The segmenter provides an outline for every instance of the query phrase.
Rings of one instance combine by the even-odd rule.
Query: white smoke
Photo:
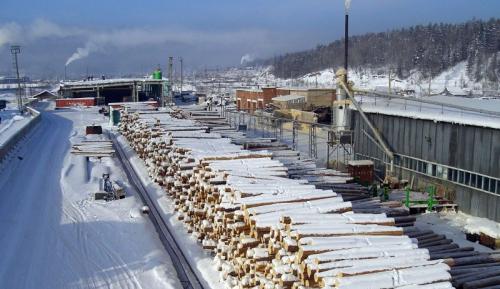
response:
[[[87,42],[85,46],[83,47],[77,48],[77,49],[67,60],[65,65],[67,66],[72,63],[72,62],[86,57],[90,55],[89,54],[98,50],[98,46],[91,42]]]
[[[351,0],[345,0],[345,11],[348,12],[349,12],[351,3]]]
[[[241,57],[240,64],[243,65],[248,63],[254,60],[254,57],[253,56],[249,54],[246,54]]]
[[[19,35],[22,35],[22,28],[18,25],[15,23],[9,23],[2,26],[0,26],[0,48],[4,45],[9,43],[13,43],[19,41]]]
[[[28,46],[41,39],[46,38],[57,38],[62,39],[70,37],[80,39],[83,44],[77,48],[69,57],[66,61],[66,65],[70,65],[74,61],[87,57],[98,51],[104,51],[117,48],[122,49],[140,47],[146,45],[162,45],[166,43],[173,43],[177,45],[202,46],[218,46],[222,43],[238,46],[245,40],[252,39],[256,42],[264,43],[268,43],[271,36],[265,31],[257,29],[228,31],[221,31],[209,32],[201,30],[178,29],[134,28],[123,29],[95,30],[90,28],[62,26],[52,22],[42,19],[37,19],[30,24],[22,26],[16,23],[0,23],[0,47],[12,43]],[[249,54],[245,54],[241,59],[241,63],[247,63],[255,59]]]

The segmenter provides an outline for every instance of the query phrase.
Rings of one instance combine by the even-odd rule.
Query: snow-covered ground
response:
[[[417,217],[416,226],[423,229],[430,229],[437,233],[446,235],[449,238],[462,247],[473,247],[476,251],[483,252],[489,252],[494,251],[489,248],[479,244],[468,241],[465,237],[465,233],[485,233],[493,237],[500,238],[500,224],[487,219],[471,216],[461,212],[457,213],[453,212],[442,212],[440,213],[426,213]]]
[[[186,256],[190,264],[205,287],[215,289],[223,288],[223,284],[220,283],[219,272],[215,269],[216,265],[213,260],[213,257],[203,250],[195,237],[187,233],[181,222],[177,220],[177,216],[174,210],[174,205],[171,199],[165,194],[163,189],[159,185],[152,181],[148,174],[143,160],[141,160],[129,145],[126,139],[122,136],[117,136],[118,141],[124,150],[134,169],[138,174],[143,184],[151,198],[157,204],[161,214],[170,230],[183,252]]]
[[[25,125],[29,122],[31,117],[28,115],[21,116],[17,109],[17,103],[16,98],[14,94],[6,93],[8,94],[0,94],[0,100],[7,100],[7,107],[3,110],[0,111],[0,116],[1,120],[0,125],[0,146],[6,141],[14,134]]]
[[[85,125],[107,121],[95,111],[64,110],[66,111],[44,111],[40,125],[35,128],[0,167],[0,249],[0,288],[180,288],[181,284],[149,218],[142,216],[138,210],[142,204],[127,182],[126,177],[115,159],[107,158],[86,162],[85,157],[69,154],[70,144],[84,139]],[[127,191],[127,198],[112,202],[94,201],[91,196],[99,187],[100,178],[104,172],[111,172],[111,178],[121,184]]]
[[[1,120],[0,127],[0,138],[4,138],[3,135],[6,135],[9,130],[18,130],[20,126],[22,128],[23,124],[29,121],[29,116],[25,116],[19,115],[18,111],[16,110],[12,110],[8,110],[0,111],[0,116]]]

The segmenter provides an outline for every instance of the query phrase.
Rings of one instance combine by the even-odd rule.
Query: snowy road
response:
[[[112,177],[124,180],[125,176],[112,159],[87,163],[83,157],[69,154],[70,141],[82,139],[83,126],[104,121],[98,114],[73,111],[54,112],[48,111],[43,113],[42,121],[18,149],[14,157],[0,166],[0,288],[179,288],[180,284],[168,256],[165,252],[149,220],[136,213],[140,203],[135,194],[123,200],[107,203],[101,203],[91,200],[90,194],[98,189],[99,176],[104,172],[113,172]],[[128,190],[128,183],[124,181],[123,186]]]

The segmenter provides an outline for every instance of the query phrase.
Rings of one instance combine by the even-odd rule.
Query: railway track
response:
[[[205,288],[184,254],[181,249],[158,210],[156,205],[150,197],[140,179],[127,158],[122,148],[113,134],[109,133],[109,136],[112,141],[117,153],[116,155],[122,165],[131,185],[139,194],[144,204],[148,206],[150,210],[149,216],[159,235],[160,239],[171,259],[180,281],[184,289],[203,289]]]

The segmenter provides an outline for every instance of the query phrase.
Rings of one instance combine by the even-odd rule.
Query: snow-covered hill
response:
[[[424,79],[420,73],[415,72],[405,79],[399,79],[387,69],[369,70],[349,70],[349,79],[354,82],[355,86],[360,88],[387,92],[389,88],[389,79],[391,82],[391,91],[414,90],[417,95],[429,95],[429,88],[431,94],[438,94],[444,92],[446,88],[452,95],[479,95],[500,94],[498,84],[491,86],[491,84],[474,82],[467,75],[465,62],[461,62],[431,79]],[[325,87],[334,85],[334,73],[332,68],[318,72],[309,74],[299,78],[297,82],[302,86],[309,87]]]

